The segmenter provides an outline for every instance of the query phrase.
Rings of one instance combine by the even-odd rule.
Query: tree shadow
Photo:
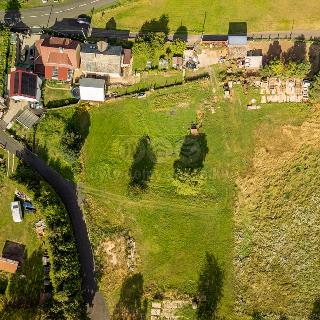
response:
[[[188,30],[186,26],[181,25],[176,31],[173,35],[173,40],[179,39],[184,41],[187,42],[188,38]]]
[[[162,14],[158,20],[155,18],[152,19],[144,22],[140,30],[140,33],[145,34],[151,32],[163,32],[166,36],[168,35],[170,30],[169,27],[169,19],[168,15]]]
[[[282,49],[280,44],[278,40],[276,40],[272,43],[270,44],[266,55],[263,56],[263,65],[265,65],[269,63],[271,61],[280,59],[282,53]]]
[[[129,187],[136,187],[142,190],[147,188],[149,182],[156,163],[156,156],[154,152],[151,144],[151,140],[149,136],[143,136],[139,141],[137,145],[136,150],[133,157],[133,161],[129,171],[130,179]]]
[[[247,34],[247,22],[229,22],[228,36],[229,35],[241,35],[246,36]]]
[[[21,18],[22,18],[20,10],[21,9],[21,5],[19,0],[7,0],[4,17],[4,23],[8,28],[9,26],[12,31],[24,32],[25,31],[29,31],[30,29],[27,25],[22,22]]]
[[[42,260],[43,252],[41,248],[36,249],[38,250],[33,251],[29,258],[27,255],[27,251],[24,252],[24,260],[22,264],[18,269],[16,273],[10,276],[6,292],[7,297],[9,306],[18,308],[23,306],[24,307],[28,307],[37,306],[39,302],[39,298],[41,290],[43,286],[44,272],[42,264]]]
[[[183,170],[183,171],[199,169],[203,168],[205,158],[209,150],[207,144],[206,133],[200,133],[197,135],[192,135],[190,134],[185,136],[183,144],[182,144],[179,156],[179,159],[174,162],[174,168],[175,172],[178,170]]]
[[[126,278],[122,285],[120,296],[119,300],[114,310],[112,319],[117,320],[142,320],[146,319],[147,309],[147,300],[143,298],[144,291],[143,286],[143,277],[141,273],[132,275]]]
[[[105,28],[107,30],[115,30],[117,29],[117,25],[116,21],[114,17],[111,17],[107,22]]]
[[[199,277],[198,284],[198,300],[197,319],[201,320],[205,320],[214,319],[216,316],[219,303],[223,295],[223,278],[224,276],[223,271],[220,266],[217,259],[210,253],[206,252],[205,261]]]
[[[320,298],[317,298],[314,302],[313,304],[313,308],[310,315],[309,316],[308,320],[319,320],[320,318]]]
[[[314,42],[310,45],[308,54],[310,63],[311,65],[309,76],[312,77],[317,74],[320,70],[320,46],[319,42]]]
[[[305,62],[306,58],[307,51],[306,50],[306,44],[304,36],[300,36],[294,43],[294,45],[285,52],[283,52],[282,57],[285,63],[290,63],[288,62],[292,61],[300,63]]]
[[[61,140],[61,145],[64,152],[67,156],[71,157],[72,161],[78,158],[82,147],[89,133],[89,128],[91,124],[90,118],[90,114],[85,106],[81,106],[77,106],[72,116],[68,121],[64,131],[64,134]]]

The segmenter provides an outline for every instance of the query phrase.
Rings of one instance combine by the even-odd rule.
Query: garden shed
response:
[[[80,88],[80,98],[81,100],[90,101],[94,101],[103,102],[105,99],[105,80],[103,79],[89,78],[83,78],[79,80]]]

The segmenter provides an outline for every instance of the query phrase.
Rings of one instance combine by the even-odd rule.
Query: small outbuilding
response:
[[[89,78],[83,78],[79,80],[80,88],[80,98],[81,100],[90,101],[94,101],[103,102],[105,99],[105,80],[103,79]]]
[[[261,56],[247,56],[245,59],[245,67],[249,69],[260,69],[262,66],[263,57]]]

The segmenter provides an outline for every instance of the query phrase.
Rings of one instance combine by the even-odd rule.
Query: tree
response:
[[[186,42],[180,39],[176,39],[170,43],[170,51],[173,56],[182,56],[186,47]]]

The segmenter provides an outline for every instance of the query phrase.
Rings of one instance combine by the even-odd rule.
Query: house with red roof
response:
[[[77,41],[66,38],[61,38],[49,36],[47,37],[36,41],[35,45],[36,51],[34,63],[34,72],[45,77],[45,79],[54,80],[71,81],[73,77],[74,70],[78,69],[80,65],[80,45]]]
[[[18,68],[12,70],[9,75],[8,79],[9,89],[9,96],[14,100],[20,101],[22,100],[32,102],[39,102],[41,98],[41,90],[42,80],[34,73],[22,68]]]

